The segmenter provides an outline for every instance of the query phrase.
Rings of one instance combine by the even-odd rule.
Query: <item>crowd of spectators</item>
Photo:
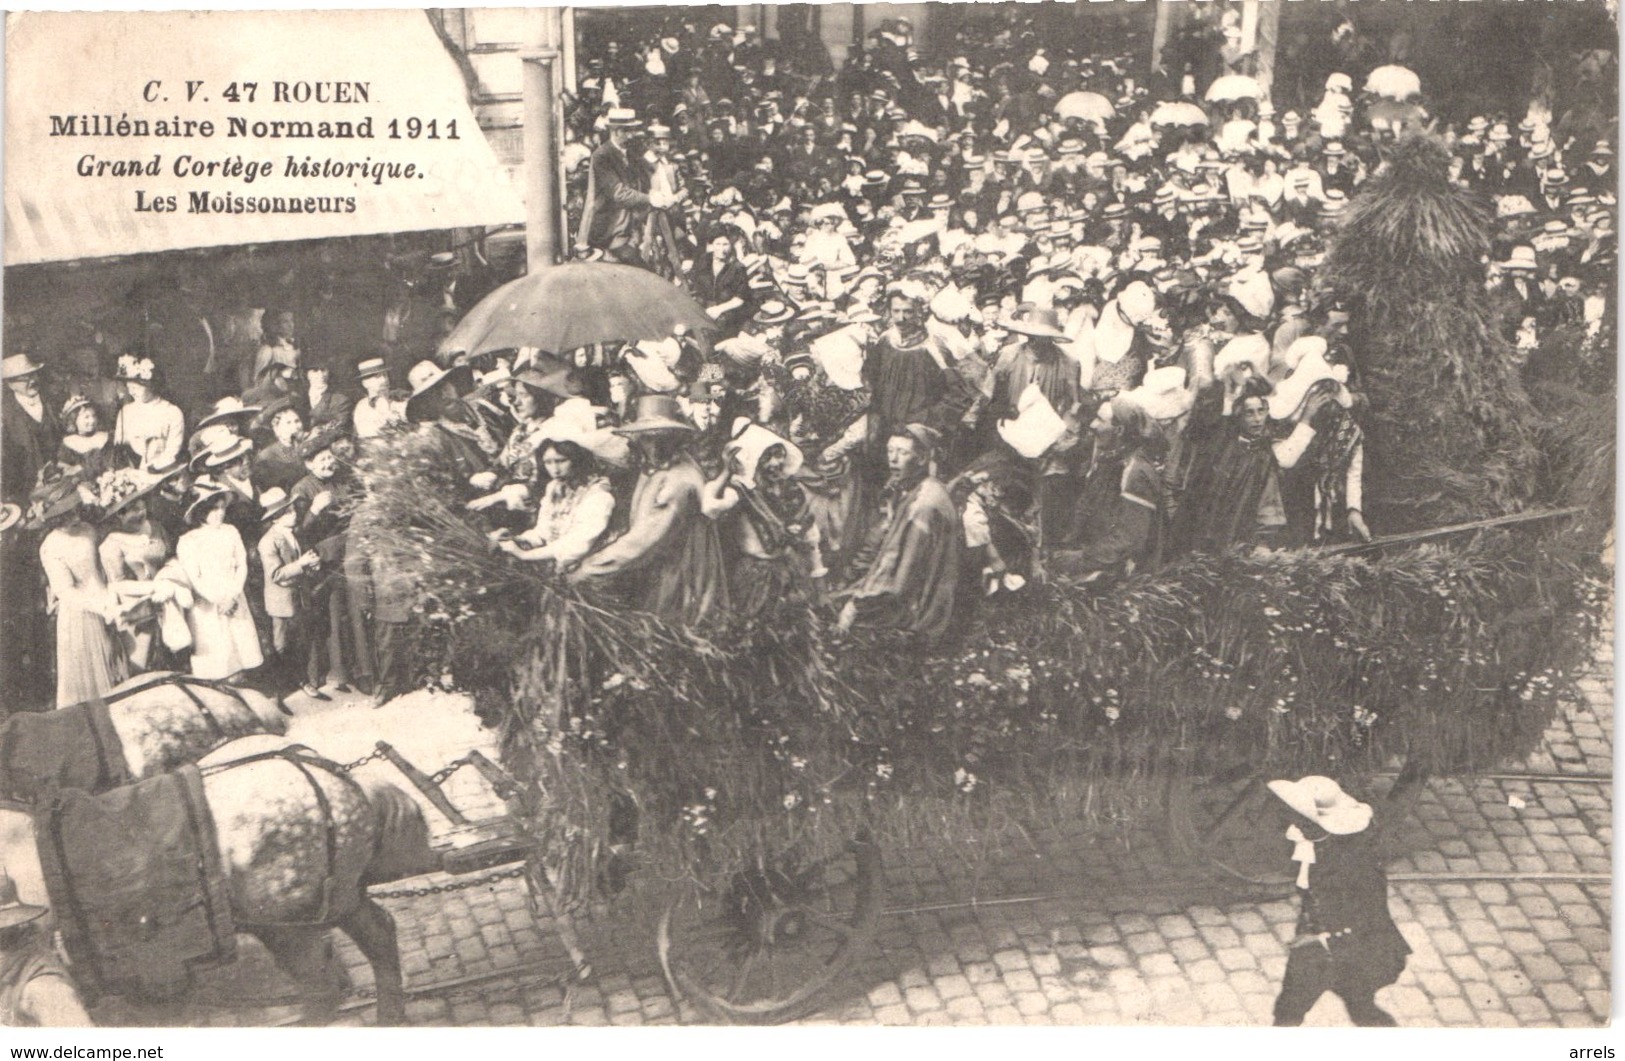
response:
[[[246,315],[183,310],[168,345],[121,354],[105,375],[94,350],[19,350],[4,359],[5,647],[10,706],[66,705],[99,694],[134,671],[165,666],[322,697],[354,687],[386,700],[411,681],[401,641],[414,592],[346,547],[357,455],[406,431],[435,432],[466,473],[465,509],[499,551],[554,570],[587,593],[691,625],[800,598],[841,627],[899,628],[934,646],[975,635],[978,602],[1055,573],[1102,584],[1194,551],[1342,543],[1384,532],[1365,518],[1363,357],[1319,271],[1341,217],[1396,137],[1430,124],[1452,153],[1451,179],[1494,202],[1497,230],[1482,281],[1500,303],[1511,347],[1536,364],[1544,337],[1567,328],[1610,343],[1615,277],[1614,115],[1553,113],[1549,99],[1438,123],[1426,95],[1338,26],[1315,100],[1275,107],[1229,15],[1174,43],[1162,68],[1089,39],[1039,38],[1021,5],[1002,5],[971,24],[947,55],[921,57],[906,19],[886,20],[839,69],[813,33],[781,26],[782,40],[673,15],[637,19],[638,32],[583,56],[564,149],[572,256],[651,268],[687,290],[715,323],[713,330],[565,351],[512,350],[436,358],[440,337],[496,278],[475,249],[437,255],[371,315],[350,314],[333,276],[291,309],[270,301]]]

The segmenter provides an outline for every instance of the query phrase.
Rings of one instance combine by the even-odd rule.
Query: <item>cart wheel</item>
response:
[[[843,855],[804,867],[789,866],[738,874],[724,891],[696,889],[668,907],[660,920],[657,939],[659,957],[670,986],[711,1018],[722,1022],[767,1024],[785,1021],[809,1012],[875,933],[883,889],[882,861],[878,846],[866,834],[852,841]]]
[[[1253,774],[1243,777],[1200,777],[1180,774],[1169,779],[1166,808],[1169,835],[1176,854],[1191,863],[1219,885],[1238,893],[1288,893],[1296,876],[1296,864],[1290,861],[1293,845],[1283,838],[1287,821],[1261,775]]]

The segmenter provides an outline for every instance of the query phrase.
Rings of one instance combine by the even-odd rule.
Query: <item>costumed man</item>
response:
[[[728,607],[727,577],[715,524],[702,511],[703,473],[683,445],[697,429],[685,419],[675,396],[649,393],[636,399],[634,419],[615,430],[630,439],[638,452],[642,469],[631,499],[628,528],[621,536],[588,556],[568,576],[570,582],[587,590],[608,590],[610,596],[625,598],[631,605],[669,622],[697,625]]]
[[[1332,778],[1309,776],[1296,781],[1274,780],[1267,787],[1297,815],[1285,837],[1294,843],[1293,860],[1300,864],[1296,882],[1302,905],[1295,938],[1291,941],[1282,987],[1274,1007],[1275,1026],[1298,1026],[1323,993],[1329,990],[1342,998],[1352,1021],[1358,1026],[1395,1026],[1396,1020],[1374,1002],[1376,991],[1397,981],[1411,950],[1393,919],[1388,906],[1386,873],[1371,831],[1373,808],[1347,794]]]
[[[51,947],[51,934],[46,928],[47,907],[22,902],[15,881],[0,869],[0,1027],[86,1027],[94,1025],[67,970]]]
[[[896,430],[887,441],[887,461],[890,471],[883,500],[883,527],[878,550],[840,613],[839,628],[844,633],[855,626],[902,630],[928,643],[940,640],[950,627],[953,618],[963,533],[959,513],[946,487],[933,474],[930,461],[941,440],[938,431],[914,422]]]
[[[641,264],[638,245],[643,234],[642,217],[655,204],[646,188],[647,174],[627,154],[631,133],[642,125],[630,109],[613,107],[606,117],[606,140],[593,152],[589,170],[587,202],[577,239],[577,250],[584,253],[588,247],[604,250],[612,259],[629,264]]]

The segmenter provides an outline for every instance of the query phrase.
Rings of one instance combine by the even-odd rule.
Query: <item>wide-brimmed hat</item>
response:
[[[31,491],[26,525],[31,529],[40,530],[50,521],[77,510],[87,503],[87,497],[80,491],[85,479],[80,469],[62,471],[61,465],[49,465],[42,473],[43,481]],[[51,475],[56,472],[55,477],[43,478]]]
[[[264,492],[259,498],[262,509],[260,522],[270,522],[294,506],[296,502],[295,498],[289,496],[285,490],[279,487],[272,487]]]
[[[209,411],[196,425],[197,430],[213,424],[231,421],[241,418],[252,419],[262,412],[265,407],[245,405],[239,396],[226,396],[214,402]]]
[[[1058,313],[1051,307],[1043,307],[1028,303],[1017,307],[1011,314],[1000,322],[1000,326],[1008,330],[1035,337],[1046,338],[1058,343],[1068,343],[1073,340],[1062,329]]]
[[[0,380],[8,381],[27,377],[39,373],[43,368],[26,354],[16,354],[5,357],[0,363]]]
[[[467,366],[455,366],[451,368],[444,368],[432,361],[424,360],[413,365],[408,374],[408,383],[411,388],[411,393],[406,404],[406,411],[408,418],[415,421],[419,419],[417,413],[422,411],[422,399],[444,382],[453,374]]]
[[[48,913],[47,907],[22,902],[16,884],[7,872],[0,870],[0,931],[26,924],[38,919]]]
[[[631,434],[666,431],[691,433],[699,430],[685,415],[676,398],[667,394],[643,394],[635,398],[633,418],[614,430],[618,434]]]
[[[1351,835],[1363,831],[1370,825],[1373,814],[1371,807],[1348,794],[1333,779],[1318,775],[1310,775],[1297,780],[1273,780],[1268,783],[1268,789],[1296,812],[1311,820],[1332,835]]]
[[[221,498],[229,498],[233,492],[229,489],[212,482],[200,482],[195,486],[196,494],[187,506],[184,515],[185,522],[189,524],[194,522],[200,509]]]
[[[754,490],[759,463],[764,454],[774,446],[783,446],[786,453],[784,477],[794,476],[805,464],[804,454],[795,443],[746,417],[738,417],[733,424],[732,437],[724,450],[738,454],[741,470],[735,478],[746,487]]]
[[[581,389],[573,383],[571,370],[567,366],[557,365],[544,370],[533,367],[528,367],[514,373],[510,376],[511,381],[558,398],[570,398],[579,394]]]
[[[188,464],[193,472],[204,471],[220,468],[238,459],[255,448],[251,440],[233,435],[223,435],[215,437],[194,456]]]
[[[103,519],[109,519],[150,494],[181,466],[177,461],[169,470],[169,474],[156,475],[132,469],[115,470],[103,473],[96,482],[97,502],[101,510]]]
[[[335,421],[323,425],[301,440],[297,448],[300,461],[309,461],[324,451],[330,449],[339,438],[343,436],[345,424]]]

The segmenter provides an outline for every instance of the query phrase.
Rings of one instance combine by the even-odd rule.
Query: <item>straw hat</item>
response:
[[[1353,835],[1365,830],[1372,821],[1372,807],[1349,796],[1332,778],[1312,774],[1298,780],[1275,780],[1268,783],[1268,789],[1296,812],[1313,821],[1332,835]]]
[[[672,431],[691,433],[699,430],[685,416],[675,397],[665,394],[643,394],[635,399],[633,419],[616,429],[615,433],[624,435],[653,432]]]
[[[611,128],[631,129],[640,127],[642,123],[638,118],[636,112],[629,108],[611,107],[605,118],[605,123]]]
[[[356,367],[357,377],[363,379],[379,375],[387,375],[389,368],[382,358],[374,358],[359,362]]]
[[[23,513],[19,505],[7,502],[0,505],[0,533],[8,530],[15,526],[21,521]]]

